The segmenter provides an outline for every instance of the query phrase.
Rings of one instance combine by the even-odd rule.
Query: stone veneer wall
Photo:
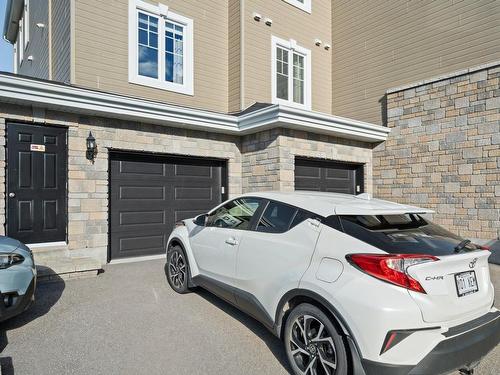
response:
[[[372,149],[368,144],[290,130],[274,129],[243,137],[204,132],[90,116],[85,116],[10,104],[0,103],[0,235],[5,233],[5,179],[6,155],[5,132],[7,121],[66,126],[68,130],[68,247],[72,256],[90,256],[105,264],[108,252],[108,210],[109,150],[126,150],[220,158],[228,160],[228,191],[230,197],[245,192],[260,190],[294,190],[294,155],[354,162],[365,163],[365,189],[371,191],[371,163]],[[86,141],[89,131],[96,137],[98,152],[94,165],[85,158]]]
[[[326,135],[316,134],[295,130],[280,128],[244,136],[242,140],[242,184],[244,192],[260,190],[271,190],[294,191],[294,179],[295,157],[307,157],[364,164],[364,174],[365,192],[372,193],[372,145],[363,142],[338,138]]]
[[[454,232],[468,238],[492,239],[500,236],[500,64],[496,63],[451,74],[447,76],[392,90],[387,95],[387,119],[391,132],[387,141],[374,149],[373,174],[375,195],[381,198],[428,207],[435,210],[434,220]]]

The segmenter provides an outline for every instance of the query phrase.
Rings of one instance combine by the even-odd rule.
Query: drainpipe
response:
[[[245,109],[244,99],[245,100],[244,90],[245,86],[244,69],[244,59],[245,57],[244,50],[245,32],[244,34],[245,29],[244,25],[245,19],[245,0],[240,0],[240,111]]]

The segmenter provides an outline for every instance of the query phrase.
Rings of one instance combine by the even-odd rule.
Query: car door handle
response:
[[[227,239],[226,238],[225,243],[230,245],[233,246],[237,245],[238,243],[236,239],[232,237]]]

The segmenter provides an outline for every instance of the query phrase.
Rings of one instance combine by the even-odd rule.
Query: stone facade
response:
[[[56,111],[2,103],[0,110],[0,223],[5,224],[5,178],[6,156],[5,130],[7,121],[64,126],[68,128],[68,214],[67,241],[70,255],[76,257],[92,257],[104,264],[107,260],[108,252],[109,152],[113,150],[138,151],[218,158],[227,160],[229,197],[242,193],[260,190],[294,190],[294,156],[303,156],[361,163],[365,163],[365,189],[371,192],[371,164],[372,150],[369,144],[285,129],[275,129],[241,137],[98,117],[78,115]],[[94,165],[85,158],[86,140],[90,130],[97,141],[98,151]],[[5,225],[1,225],[0,233],[5,234]]]
[[[491,64],[393,90],[387,93],[387,123],[392,130],[387,141],[374,149],[373,176],[376,196],[382,198],[431,208],[435,210],[434,220],[449,229],[467,238],[492,239],[500,236],[500,64]]]

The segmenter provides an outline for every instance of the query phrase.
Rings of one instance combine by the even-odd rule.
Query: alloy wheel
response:
[[[169,266],[169,276],[170,280],[174,287],[178,289],[182,288],[185,282],[186,278],[186,271],[187,273],[186,263],[182,254],[178,250],[174,250],[170,257]]]
[[[337,356],[334,341],[324,324],[318,319],[310,315],[301,315],[293,322],[289,345],[294,360],[296,365],[303,375],[332,375],[336,373],[337,363]]]

